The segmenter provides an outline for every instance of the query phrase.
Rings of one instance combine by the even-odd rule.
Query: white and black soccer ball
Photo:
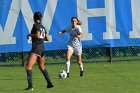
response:
[[[67,77],[67,74],[65,70],[61,70],[61,72],[60,70],[58,74],[59,78],[63,78],[62,79]]]

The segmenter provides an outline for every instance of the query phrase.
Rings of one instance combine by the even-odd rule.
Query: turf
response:
[[[77,64],[71,64],[71,69],[70,77],[65,79],[62,79],[58,78],[58,72],[63,69],[65,68],[65,64],[49,65],[45,65],[48,70],[55,87],[50,89],[46,89],[46,81],[45,81],[43,76],[36,65],[33,69],[33,81],[34,91],[28,91],[23,89],[27,87],[26,75],[24,67],[15,66],[11,67],[0,67],[0,93],[48,93],[139,93],[140,91],[140,62],[114,62],[112,63],[88,63],[84,64],[85,71],[84,77],[80,77],[79,74],[79,68]]]

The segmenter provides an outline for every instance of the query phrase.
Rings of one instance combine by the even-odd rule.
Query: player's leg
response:
[[[81,55],[77,55],[77,61],[79,65],[80,69],[80,76],[83,76],[83,70],[84,72],[83,67],[82,59]]]
[[[28,64],[26,66],[27,79],[28,83],[28,88],[27,86],[26,90],[33,90],[32,81],[32,69],[35,63],[36,63],[37,55],[35,54],[31,54],[29,55]]]
[[[79,46],[75,48],[75,53],[77,56],[77,63],[79,64],[80,70],[80,76],[83,76],[83,71],[84,71],[83,67],[82,58],[82,46]]]
[[[66,67],[67,77],[69,77],[70,67],[70,60],[73,53],[73,48],[69,46],[66,54]]]
[[[46,80],[48,85],[47,84],[47,88],[52,88],[53,86],[53,85],[50,79],[49,74],[47,70],[48,69],[45,69],[44,61],[45,62],[44,56],[43,56],[39,58],[38,61],[39,68],[42,73],[44,76]]]

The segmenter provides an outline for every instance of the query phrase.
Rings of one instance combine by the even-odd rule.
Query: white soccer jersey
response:
[[[79,35],[80,33],[81,32],[82,32],[81,26],[79,25],[78,25],[73,29],[71,26],[67,28],[64,30],[70,34],[70,38],[68,42],[68,45],[73,47],[82,46],[81,41],[81,39],[76,37],[75,36],[75,35]]]

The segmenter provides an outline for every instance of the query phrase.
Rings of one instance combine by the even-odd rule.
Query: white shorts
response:
[[[67,49],[73,50],[72,51],[77,55],[81,55],[82,53],[82,46],[73,47],[69,45],[68,44]]]

